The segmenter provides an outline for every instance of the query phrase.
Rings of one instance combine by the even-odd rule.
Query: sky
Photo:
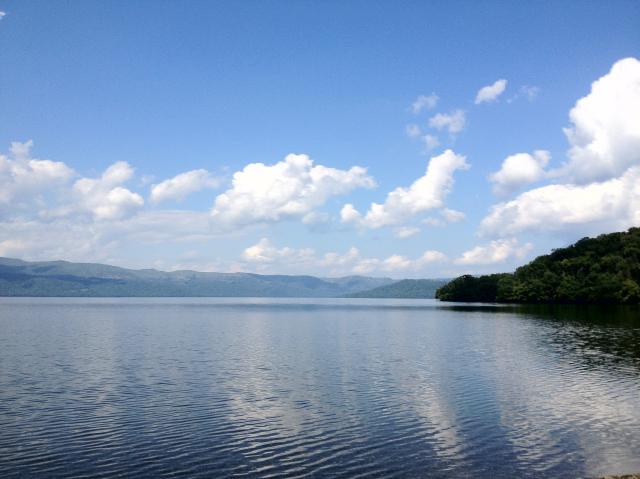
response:
[[[439,277],[509,271],[552,249],[567,246],[578,239],[640,225],[640,1],[402,1],[82,1],[0,0],[0,256],[34,260],[97,262],[135,268],[339,276],[357,274],[398,278]]]

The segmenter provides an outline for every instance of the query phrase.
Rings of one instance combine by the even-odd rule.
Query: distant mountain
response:
[[[368,290],[348,294],[347,297],[356,298],[421,298],[428,299],[435,298],[436,290],[446,284],[449,280],[431,279],[407,279],[384,285]]]
[[[584,238],[569,247],[554,250],[551,254],[540,256],[512,273],[495,274],[476,277],[468,275],[458,277],[438,290],[436,294],[437,298],[446,301],[524,303],[616,304],[640,304],[640,228],[632,228],[625,232],[621,232],[601,235],[596,238]]]
[[[30,262],[7,258],[0,258],[0,296],[17,296],[142,297],[334,297],[340,297],[353,293],[393,283],[393,279],[352,276],[337,278],[319,278],[311,276],[263,275],[244,273],[206,273],[186,270],[182,271],[166,272],[151,269],[135,270],[100,264],[68,262],[64,261]]]

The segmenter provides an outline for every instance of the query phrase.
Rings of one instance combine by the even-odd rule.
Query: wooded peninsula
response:
[[[595,238],[584,238],[569,247],[553,250],[551,254],[540,256],[512,273],[495,274],[479,276],[462,275],[436,290],[436,298],[443,301],[468,302],[584,304],[640,304],[640,228],[632,228],[627,231],[601,235]]]

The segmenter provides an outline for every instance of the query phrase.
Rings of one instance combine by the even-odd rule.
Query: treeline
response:
[[[424,299],[433,299],[437,290],[447,282],[446,280],[430,279],[405,279],[393,283],[368,290],[349,294],[345,297],[356,298],[401,298]]]
[[[568,247],[554,250],[551,254],[539,257],[512,273],[486,275],[477,277],[466,275],[456,278],[436,291],[436,298],[446,301],[521,303],[613,304],[640,304],[640,228],[632,228],[625,232],[607,234],[592,238],[585,238]]]

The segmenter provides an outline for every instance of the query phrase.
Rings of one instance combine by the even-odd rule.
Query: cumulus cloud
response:
[[[89,212],[96,220],[115,220],[124,218],[132,214],[144,205],[144,199],[138,194],[132,192],[121,185],[130,179],[134,173],[133,169],[127,162],[119,161],[107,168],[99,178],[81,178],[73,184],[74,208],[83,211]]]
[[[86,224],[64,219],[59,221],[47,223],[39,221],[17,218],[10,221],[0,222],[0,256],[17,257],[29,260],[41,260],[64,259],[72,261],[105,261],[114,250],[115,238],[111,238],[102,228],[87,228]]]
[[[260,163],[252,163],[233,175],[232,188],[217,196],[211,214],[215,221],[222,225],[234,227],[263,222],[274,222],[284,219],[303,216],[325,203],[330,197],[345,194],[357,188],[373,188],[376,182],[367,173],[367,169],[357,166],[345,171],[316,164],[306,155],[289,154],[284,160],[273,165],[267,165]]]
[[[447,261],[447,256],[443,253],[439,251],[435,250],[427,250],[421,257],[418,261],[422,264],[427,264],[439,262],[443,262]]]
[[[210,224],[211,219],[208,212],[161,210],[159,211],[141,211],[137,214],[117,221],[94,220],[91,215],[70,215],[57,217],[55,221],[42,221],[39,217],[31,218],[16,218],[6,221],[0,221],[0,255],[36,260],[66,259],[72,261],[104,262],[148,267],[149,263],[136,256],[141,247],[148,250],[150,244],[166,246],[209,241],[215,236]],[[172,255],[163,254],[166,264],[171,264]]]
[[[74,171],[63,163],[47,160],[35,159],[31,157],[31,150],[34,142],[30,140],[24,143],[12,141],[9,155],[0,155],[0,212],[9,207],[14,213],[28,206],[40,203],[44,195],[68,182],[75,175]],[[4,213],[10,213],[9,209]]]
[[[414,227],[400,227],[394,230],[394,235],[398,238],[403,239],[408,238],[414,236],[419,233],[421,232],[420,228]]]
[[[382,263],[382,268],[388,271],[401,271],[409,269],[412,265],[412,262],[407,257],[399,255],[392,255],[384,260]]]
[[[415,115],[426,109],[429,110],[435,108],[438,102],[439,98],[435,93],[431,93],[433,94],[427,96],[423,95],[418,96],[411,106],[411,110]]]
[[[314,250],[309,248],[297,249],[287,247],[277,248],[266,238],[262,238],[258,243],[245,249],[242,255],[242,259],[251,263],[272,263],[278,260],[285,260],[290,263],[308,263],[314,260],[315,254]]]
[[[432,264],[446,262],[448,258],[442,252],[434,250],[427,250],[419,257],[412,259],[402,255],[394,254],[384,258],[364,257],[356,247],[352,247],[344,253],[329,252],[319,256],[313,249],[307,248],[298,249],[287,247],[280,248],[275,246],[266,238],[262,238],[259,242],[245,249],[241,256],[243,267],[260,271],[267,268],[271,271],[284,272],[305,272],[321,270],[329,274],[334,275],[413,272],[417,272]]]
[[[0,20],[1,20],[6,16],[6,12],[2,11],[0,11]]]
[[[322,266],[334,268],[338,267],[341,268],[352,268],[355,263],[360,260],[360,254],[359,250],[355,247],[351,247],[346,253],[342,254],[335,252],[330,252],[325,254],[320,261],[320,263]]]
[[[399,187],[389,193],[383,204],[373,203],[363,218],[351,204],[345,205],[341,212],[342,222],[353,222],[369,228],[378,228],[388,225],[402,224],[415,215],[437,208],[441,208],[446,197],[450,192],[454,184],[453,174],[458,170],[465,170],[470,167],[466,162],[466,157],[456,154],[450,149],[430,159],[425,175],[419,178],[409,188]]]
[[[511,201],[500,203],[492,207],[490,214],[481,221],[480,234],[495,236],[510,235],[526,231],[554,231],[558,232],[570,230],[580,227],[584,231],[599,232],[621,230],[640,223],[640,167],[635,167],[628,170],[622,177],[584,185],[562,184],[549,185],[524,192]]]
[[[485,86],[480,89],[476,95],[475,104],[479,104],[485,102],[490,102],[494,101],[505,91],[507,84],[507,79],[500,79],[490,85]]]
[[[353,223],[361,221],[361,214],[357,211],[353,205],[349,203],[344,205],[340,212],[341,223]]]
[[[537,150],[533,154],[523,153],[518,153],[510,156],[505,159],[502,164],[500,170],[490,175],[489,179],[494,184],[493,191],[498,195],[507,195],[519,189],[528,184],[539,181],[547,175],[545,169],[550,160],[550,156],[549,152],[542,150]]]
[[[428,126],[440,130],[446,129],[449,133],[449,134],[454,135],[460,132],[464,129],[466,122],[466,116],[463,110],[458,109],[447,114],[439,113],[435,115],[428,120]]]
[[[512,200],[494,205],[480,224],[480,234],[494,236],[507,236],[527,231],[552,232],[573,238],[578,235],[593,234],[623,229],[640,224],[640,120],[637,113],[640,109],[640,62],[632,57],[615,62],[610,72],[593,83],[589,94],[578,101],[570,113],[572,127],[565,129],[570,145],[567,162],[560,168],[546,173],[559,183],[532,189],[521,194]],[[522,181],[541,176],[542,163],[548,161],[543,158],[531,170]]]
[[[204,169],[198,169],[179,174],[172,178],[165,180],[160,183],[153,185],[151,189],[150,200],[154,203],[158,203],[168,200],[181,200],[191,194],[206,188],[214,188],[218,186],[220,181]]]
[[[610,72],[593,83],[589,94],[579,100],[569,113],[572,125],[564,130],[569,142],[568,161],[560,171],[576,183],[583,184],[593,181],[603,180],[619,176],[629,167],[640,163],[640,61],[634,58],[626,58],[615,63]]]
[[[431,250],[427,250],[419,258],[411,259],[402,255],[394,254],[384,259],[372,258],[362,258],[358,257],[352,269],[352,273],[367,274],[377,271],[389,273],[400,272],[408,273],[420,271],[432,263],[446,262],[447,258],[445,254],[439,251]]]
[[[460,265],[486,265],[504,262],[511,258],[522,259],[532,250],[533,246],[530,242],[520,246],[516,238],[511,238],[492,241],[486,245],[478,246],[465,252],[453,262]]]

